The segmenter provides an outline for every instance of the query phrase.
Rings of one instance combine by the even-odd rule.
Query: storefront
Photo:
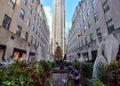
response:
[[[0,45],[0,61],[4,59],[6,48],[6,46],[2,45]]]
[[[92,61],[94,62],[97,56],[97,50],[93,51],[92,52]]]
[[[88,52],[84,52],[86,53],[83,53],[83,58],[86,60],[84,61],[89,61]]]
[[[19,58],[25,59],[26,51],[24,50],[19,49],[15,48],[14,49],[13,54],[14,58],[19,59],[21,59]]]
[[[30,52],[29,57],[28,61],[29,60],[30,61],[34,61],[35,59],[35,53],[34,52]]]

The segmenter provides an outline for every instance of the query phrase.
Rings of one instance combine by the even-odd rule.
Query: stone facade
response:
[[[23,56],[24,53],[26,56],[26,60],[34,60],[47,59],[46,53],[47,54],[48,54],[49,46],[49,39],[50,33],[46,18],[42,5],[39,0],[1,0],[0,3],[0,61],[4,60],[9,59],[9,57],[13,55],[15,58],[19,57],[19,58]]]
[[[54,4],[53,3],[53,8],[52,23],[52,37],[51,42],[52,54],[56,53],[55,52],[56,47],[56,43],[59,43],[57,44],[61,47],[63,54],[64,57],[65,49],[65,0],[53,0]]]
[[[73,15],[72,20],[72,24],[71,28],[69,32],[68,41],[68,55],[70,58],[68,59],[73,59],[73,60],[79,57],[83,56],[83,57],[85,61],[89,61],[93,60],[94,61],[97,55],[97,52],[98,46],[103,39],[105,33],[107,37],[109,34],[113,34],[115,38],[119,41],[119,45],[120,43],[120,8],[120,1],[118,0],[85,0],[81,0],[76,7],[76,8]],[[119,50],[117,58],[119,59],[120,57],[120,50]],[[78,33],[80,33],[80,37],[79,38]]]

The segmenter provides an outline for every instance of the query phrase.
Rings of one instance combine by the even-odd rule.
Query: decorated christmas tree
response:
[[[58,44],[55,51],[55,59],[58,60],[62,59],[62,51],[60,46]]]

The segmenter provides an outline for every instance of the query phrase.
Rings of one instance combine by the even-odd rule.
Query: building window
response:
[[[30,22],[31,22],[30,18],[27,18],[27,26],[30,26]]]
[[[93,10],[96,6],[96,0],[92,0],[91,5],[92,3],[92,5]]]
[[[38,37],[40,38],[40,33],[39,31]]]
[[[28,4],[27,3],[27,0],[23,0],[24,5]]]
[[[101,29],[99,27],[96,31],[99,42],[103,41],[102,40],[102,36]]]
[[[33,19],[36,20],[36,14],[34,13]]]
[[[90,0],[86,0],[86,5],[88,5],[88,1]]]
[[[33,36],[31,36],[31,43],[33,43]]]
[[[9,0],[8,5],[9,3],[10,7],[12,7],[14,10],[16,0]]]
[[[91,15],[90,14],[90,9],[88,9],[87,12],[87,16]]]
[[[30,14],[32,14],[32,6],[30,6],[29,9]]]
[[[11,22],[11,18],[5,14],[4,17],[2,25],[4,28],[5,29],[9,30],[9,27]]]
[[[37,25],[39,25],[39,19],[37,19]]]
[[[87,28],[85,25],[84,28],[85,32]]]
[[[83,13],[85,9],[83,5],[82,7],[82,11]]]
[[[36,36],[38,32],[38,28],[36,31]]]
[[[37,12],[37,4],[35,4],[35,9]]]
[[[106,0],[103,5],[103,8],[105,14],[110,8],[109,7],[109,6],[107,2],[109,0]]]
[[[85,37],[85,44],[87,44],[87,37]]]
[[[35,0],[31,0],[33,4],[34,1]]]
[[[37,45],[36,38],[35,40],[35,47]]]
[[[93,42],[93,34],[91,32],[90,37],[90,41]]]
[[[95,24],[99,19],[97,11],[94,15],[94,18]]]
[[[32,31],[34,31],[35,26],[36,25],[32,24]]]
[[[20,16],[23,20],[24,18],[25,12],[23,8],[20,10]]]
[[[16,33],[16,35],[20,36],[21,35],[22,27],[18,25]]]
[[[27,42],[28,38],[28,32],[26,32],[25,35],[25,39]]]
[[[114,31],[115,30],[114,25],[112,19],[110,19],[107,23],[108,33],[110,33]]]
[[[39,42],[38,40],[38,45],[37,45],[39,48]]]
[[[91,26],[91,23],[89,21],[88,23],[88,28],[92,27]]]
[[[81,17],[80,26],[84,25],[83,24],[83,19]]]

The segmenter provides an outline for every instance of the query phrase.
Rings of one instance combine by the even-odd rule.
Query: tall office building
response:
[[[30,61],[37,60],[42,60],[40,59],[48,60],[47,55],[49,55],[49,37],[50,33],[46,17],[42,4],[39,0],[0,0],[0,62],[4,61],[2,60],[6,60],[10,59],[10,56],[14,56],[16,58],[20,58],[26,56],[26,58],[25,59]]]
[[[65,0],[53,0],[54,4],[53,3],[53,8],[52,23],[52,41],[51,39],[52,43],[52,53],[54,54],[56,47],[56,43],[58,43],[58,44],[61,48],[64,56],[64,53],[65,49],[64,51],[65,45]]]
[[[95,60],[97,56],[98,44],[101,43],[102,40],[104,40],[104,35],[106,34],[107,36],[111,34],[119,41],[119,49],[117,57],[118,61],[120,58],[120,14],[120,0],[85,0],[81,0],[76,7],[76,8],[74,12],[72,19],[72,24],[71,28],[69,32],[68,39],[68,57],[70,57],[69,59],[73,61],[79,57],[83,57],[85,61],[93,61]],[[80,37],[78,37],[78,33],[80,33]]]

